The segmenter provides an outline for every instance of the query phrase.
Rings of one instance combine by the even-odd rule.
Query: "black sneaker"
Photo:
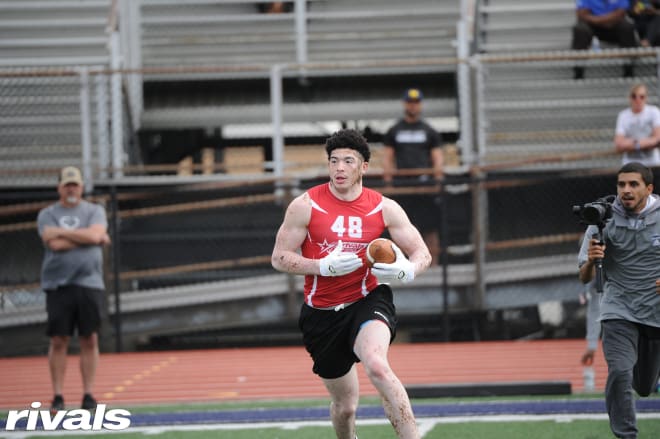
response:
[[[97,405],[97,401],[95,400],[91,394],[84,394],[81,406],[82,409],[91,410],[96,409]]]
[[[51,403],[51,407],[50,409],[51,413],[56,413],[57,411],[64,410],[65,407],[63,397],[60,395],[55,395]]]

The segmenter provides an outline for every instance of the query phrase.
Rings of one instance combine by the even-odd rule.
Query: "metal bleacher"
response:
[[[296,55],[295,13],[269,14],[259,13],[255,3],[237,2],[213,2],[202,0],[183,3],[164,0],[149,0],[141,3],[143,67],[182,65],[193,66],[268,66],[272,64],[292,64],[300,61]],[[456,23],[459,17],[459,0],[416,0],[403,3],[391,0],[368,0],[357,2],[346,0],[308,0],[306,17],[308,56],[309,62],[388,60],[419,59],[455,55],[454,43]]]
[[[243,0],[138,0],[117,2],[114,8],[131,10],[121,15],[129,20],[119,25],[124,52],[132,38],[138,43],[139,63],[123,67],[148,69],[139,79],[144,86],[144,106],[135,110],[141,127],[148,130],[222,127],[225,137],[243,138],[254,133],[267,138],[271,116],[269,89],[269,67],[275,64],[291,66],[307,62],[304,80],[316,81],[311,87],[302,85],[300,68],[285,68],[283,116],[285,136],[325,135],[329,128],[349,119],[388,122],[398,115],[400,91],[409,86],[401,78],[416,79],[418,75],[453,74],[455,63],[437,64],[438,57],[455,57],[456,24],[460,14],[459,0],[413,0],[404,4],[393,0],[366,0],[357,3],[345,0],[306,0],[306,51],[303,57],[297,45],[296,13],[270,14],[260,13],[256,3]],[[0,185],[11,187],[51,185],[55,169],[65,164],[81,165],[80,67],[107,69],[110,64],[109,34],[113,8],[112,0],[0,0],[0,107],[5,115],[0,123]],[[441,92],[428,91],[425,106],[428,116],[440,121],[437,126],[454,130],[457,108],[453,80],[440,84]],[[190,86],[211,80],[211,86],[199,93],[191,92]],[[97,142],[97,120],[92,116],[92,142]],[[96,93],[89,93],[92,112],[98,103]],[[186,68],[188,73],[163,72],[167,68]],[[344,78],[330,86],[325,78]],[[135,54],[122,53],[125,62]],[[127,73],[123,79],[130,84],[132,77]],[[300,96],[313,90],[313,98]],[[44,76],[44,69],[55,72]],[[377,84],[369,78],[381,78]],[[38,68],[40,74],[29,75]],[[344,69],[336,63],[347,63]]]
[[[68,164],[81,164],[80,79],[72,70],[76,66],[108,66],[109,58],[106,29],[110,0],[78,0],[74,1],[34,0],[0,1],[0,103],[0,167],[0,185],[7,186],[50,184],[54,181],[55,169]],[[32,69],[48,69],[54,72],[47,80],[44,75],[29,75]],[[28,169],[36,171],[27,177],[23,171]],[[67,68],[71,74],[62,74]]]
[[[269,139],[272,133],[268,67],[284,64],[282,116],[285,136],[315,136],[341,126],[339,122],[366,121],[382,130],[399,115],[401,90],[413,84],[425,92],[424,113],[427,119],[457,119],[455,68],[468,66],[472,87],[464,93],[466,113],[474,114],[475,145],[465,142],[467,150],[484,140],[484,155],[469,164],[507,164],[504,172],[596,168],[617,162],[617,158],[514,165],[509,163],[550,154],[611,150],[616,113],[626,105],[627,89],[634,80],[649,84],[650,102],[658,104],[656,57],[639,58],[634,79],[621,77],[621,58],[586,60],[586,79],[574,80],[569,47],[575,7],[570,2],[497,0],[481,1],[475,15],[477,50],[470,60],[456,59],[456,23],[460,17],[460,0],[307,0],[305,69],[300,67],[295,13],[263,14],[248,0],[126,0],[118,3],[131,8],[129,23],[120,22],[119,31],[133,34],[140,48],[124,56],[124,61],[139,52],[140,62],[121,73],[125,84],[139,76],[144,106],[139,116],[141,128],[157,131],[220,127],[230,149],[255,152],[256,172],[263,171],[262,145],[237,140]],[[518,241],[533,242],[539,233],[507,215],[492,215],[482,230],[457,208],[466,235],[474,228],[475,236],[456,243],[469,247],[502,242],[512,247],[492,250],[484,264],[450,262],[447,280],[435,266],[413,286],[399,289],[402,314],[438,313],[442,306],[438,287],[445,282],[452,287],[450,303],[461,310],[483,281],[484,305],[488,310],[537,305],[550,297],[565,301],[576,298],[574,242],[565,236],[563,225],[543,231],[539,239],[559,237],[560,250],[535,243],[529,249],[513,247]],[[141,339],[150,333],[200,329],[198,325],[248,325],[262,309],[273,322],[286,317],[292,280],[283,274],[258,275],[249,266],[246,270],[231,268],[222,280],[204,273],[152,275],[121,287],[126,338]],[[0,75],[0,186],[4,189],[28,184],[52,191],[56,167],[81,163],[80,76]],[[195,264],[225,258],[222,252],[239,249],[248,257],[269,254],[273,228],[280,222],[280,201],[257,203],[257,213],[249,202],[226,211],[211,210],[154,220],[149,216],[121,219],[122,264],[129,272],[188,265],[189,248],[194,248]],[[106,25],[111,1],[0,0],[0,68],[108,66]],[[43,303],[22,307],[0,317],[0,328],[15,327],[14,335],[34,339],[21,325],[44,322]],[[127,173],[122,185],[153,185],[205,181],[193,176],[150,175],[134,179]],[[317,162],[308,145],[290,145],[302,152],[284,151],[288,167],[308,154]],[[203,202],[201,194],[179,190],[168,193],[168,199]],[[457,205],[484,208],[480,199],[471,202],[452,192]],[[25,177],[21,170],[44,168],[43,178]],[[525,192],[526,196],[550,200],[551,192]],[[242,217],[260,220],[240,231]],[[143,207],[140,200],[128,200],[128,211]],[[483,189],[484,199],[492,195],[493,207],[501,195]],[[33,279],[27,275],[11,282],[26,284]],[[152,316],[151,329],[144,326],[146,312]],[[224,241],[214,249],[215,238]],[[237,158],[228,153],[224,162]]]
[[[278,62],[283,63],[295,63],[295,30],[293,14],[260,14],[255,3],[241,2],[210,2],[206,1],[178,2],[151,0],[142,2],[141,11],[141,38],[143,62],[143,67],[174,66],[223,66],[234,67],[240,65],[260,66]]]
[[[487,0],[481,2],[476,15],[477,25],[477,55],[482,63],[482,127],[484,131],[484,160],[488,163],[538,158],[552,154],[594,154],[589,157],[553,163],[543,163],[524,167],[528,169],[562,169],[601,166],[615,166],[621,160],[615,155],[602,155],[613,151],[612,142],[617,113],[628,105],[626,98],[629,87],[636,82],[645,82],[649,87],[649,103],[658,104],[655,84],[657,84],[656,59],[651,50],[646,50],[646,56],[639,56],[643,49],[626,51],[609,46],[600,53],[585,52],[594,58],[575,61],[576,52],[570,50],[572,30],[575,20],[575,5],[571,2],[556,2],[548,0],[534,0],[522,3],[512,0]],[[635,58],[635,77],[624,77],[622,73],[623,64]],[[585,79],[574,80],[573,69],[578,64],[586,67]],[[614,56],[608,60],[606,54]]]
[[[575,20],[575,3],[570,1],[535,0],[523,2],[515,0],[484,0],[480,2],[477,18],[477,33],[478,50],[486,53],[540,50],[565,50],[570,47],[571,29]]]
[[[153,71],[145,75],[145,109],[141,122],[144,129],[178,129],[193,125],[206,127],[223,125],[225,135],[239,137],[260,131],[262,126],[271,122],[270,99],[267,82],[271,64],[284,65],[284,78],[291,78],[290,86],[284,90],[283,116],[285,136],[291,136],[323,133],[324,124],[345,120],[390,119],[398,114],[400,93],[404,86],[394,80],[391,87],[364,89],[358,81],[351,83],[350,78],[385,77],[394,75],[414,77],[417,73],[453,72],[454,64],[440,65],[435,62],[439,57],[455,57],[455,27],[460,13],[458,0],[416,0],[405,3],[389,0],[352,2],[347,0],[311,0],[306,2],[306,52],[301,55],[297,50],[295,12],[280,14],[260,14],[254,4],[223,2],[194,1],[181,5],[164,0],[150,0],[141,6],[143,67],[154,68],[167,65],[218,67],[220,71],[176,74],[164,74]],[[215,93],[211,87],[200,96],[174,91],[170,100],[157,99],[158,90],[150,100],[149,84],[172,83],[183,79],[190,81],[233,81],[234,86]],[[453,94],[445,96],[430,96],[426,103],[427,114],[443,118],[456,116],[456,100]],[[344,81],[330,94],[324,86],[317,87],[295,83],[297,79],[320,83],[329,77],[343,77]],[[300,61],[307,62],[304,74],[297,66]],[[300,97],[306,93],[314,97]]]
[[[383,60],[442,57],[455,57],[455,51],[456,24],[459,18],[459,0],[418,0],[402,2],[395,0],[380,1],[370,0],[357,2],[349,0],[326,0],[309,2],[309,38],[310,60],[315,61],[372,60],[379,59]]]
[[[74,65],[103,65],[108,63],[107,39],[105,32],[111,0],[21,0],[0,2],[0,31],[2,35],[0,42],[0,67],[17,67],[21,66],[36,67],[69,66]]]

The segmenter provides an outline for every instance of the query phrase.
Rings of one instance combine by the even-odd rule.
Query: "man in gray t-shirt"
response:
[[[46,304],[48,317],[47,334],[50,338],[49,363],[54,396],[51,406],[52,411],[65,409],[62,392],[66,366],[66,359],[70,339],[77,329],[80,343],[80,368],[82,376],[84,394],[81,406],[85,409],[96,409],[96,401],[91,394],[99,355],[98,334],[104,310],[103,252],[102,246],[111,243],[107,231],[107,223],[105,211],[101,206],[82,200],[83,183],[80,171],[74,167],[66,167],[61,170],[58,185],[59,201],[41,210],[37,219],[38,232],[44,244],[45,251],[41,273],[41,287],[47,295]]]
[[[585,234],[578,259],[581,282],[587,283],[594,279],[596,262],[600,258],[603,264],[604,282],[603,294],[600,304],[600,319],[602,327],[602,347],[608,367],[608,377],[606,387],[606,400],[611,430],[617,438],[636,438],[638,432],[636,421],[633,388],[640,396],[648,396],[656,387],[660,371],[660,196],[653,194],[653,173],[637,161],[622,165],[617,174],[617,196],[612,206],[612,217],[603,227],[602,246],[593,236],[598,230],[596,226],[589,226]]]

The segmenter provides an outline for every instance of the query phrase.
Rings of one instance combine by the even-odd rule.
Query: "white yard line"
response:
[[[99,431],[82,431],[74,433],[65,431],[17,431],[13,432],[5,431],[0,432],[0,438],[15,439],[23,439],[29,437],[39,437],[43,436],[54,437],[65,436],[72,437],[78,434],[92,434],[96,433],[105,434],[140,433],[147,435],[154,435],[172,431],[196,431],[241,430],[269,428],[279,428],[287,430],[294,430],[305,427],[331,427],[330,421],[325,420],[317,421],[283,422],[264,422],[180,425],[147,426],[131,427],[122,431],[103,430]],[[439,424],[456,423],[491,422],[526,422],[553,420],[557,422],[571,422],[577,420],[608,420],[607,414],[559,414],[537,415],[495,415],[473,416],[439,417],[417,418],[421,436],[423,437]],[[358,426],[373,425],[383,425],[389,422],[383,417],[382,419],[368,419],[358,420]],[[660,419],[660,413],[637,413],[637,419]]]

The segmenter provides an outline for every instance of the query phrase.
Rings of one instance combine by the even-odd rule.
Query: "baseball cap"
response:
[[[407,89],[405,93],[404,92],[403,100],[408,101],[420,101],[424,98],[423,97],[422,91],[416,88],[409,88],[411,89]]]
[[[82,176],[80,171],[78,168],[71,166],[66,167],[62,168],[60,173],[59,180],[59,184],[63,185],[65,184],[74,183],[79,185],[83,184]]]

